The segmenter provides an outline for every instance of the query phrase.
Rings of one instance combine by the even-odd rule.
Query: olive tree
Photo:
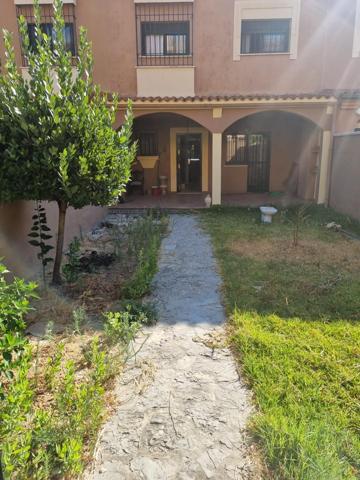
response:
[[[121,131],[115,131],[113,127],[118,104],[115,96],[108,98],[93,81],[93,63],[92,50],[84,29],[80,29],[78,54],[75,60],[65,46],[63,8],[62,0],[54,0],[52,31],[51,37],[42,32],[39,2],[34,1],[35,28],[35,42],[30,42],[25,18],[19,19],[23,53],[28,65],[29,80],[25,80],[17,67],[12,37],[9,32],[4,31],[5,55],[5,64],[0,74],[0,201],[7,202],[20,199],[57,202],[59,212],[56,251],[53,273],[53,282],[60,284],[66,214],[69,206],[79,209],[87,205],[107,205],[121,194],[130,178],[131,166],[136,154],[136,144],[132,142],[132,115],[130,102]]]

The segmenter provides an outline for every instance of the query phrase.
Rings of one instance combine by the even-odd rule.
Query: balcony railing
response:
[[[157,4],[136,4],[136,28],[137,50],[137,65],[142,66],[193,66],[193,3],[159,3]]]

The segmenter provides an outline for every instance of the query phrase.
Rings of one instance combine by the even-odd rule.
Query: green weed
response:
[[[7,281],[6,276],[9,273],[5,266],[0,263],[0,398],[2,394],[2,384],[5,379],[11,377],[15,368],[21,363],[21,357],[26,347],[27,342],[23,334],[26,327],[24,318],[30,309],[30,299],[36,297],[35,291],[36,287],[36,283],[26,283],[23,279],[15,278],[11,281]]]
[[[135,339],[136,334],[140,328],[140,324],[136,321],[133,315],[128,311],[121,312],[109,312],[105,314],[106,321],[104,325],[104,330],[105,336],[109,345],[113,345],[118,344],[123,345],[127,348],[130,343]]]
[[[142,218],[130,225],[127,233],[128,237],[128,255],[134,257],[136,265],[134,273],[123,289],[122,293],[125,298],[132,299],[138,299],[149,293],[152,280],[157,270],[158,255],[160,247],[162,235],[166,231],[167,223],[167,216],[156,216],[151,215]]]
[[[80,253],[81,243],[78,237],[75,236],[72,241],[69,245],[68,252],[65,254],[67,258],[67,263],[62,267],[62,272],[65,278],[68,283],[74,283],[78,280],[79,276],[80,268]]]
[[[87,321],[87,314],[85,309],[82,305],[73,311],[73,325],[72,330],[73,328],[73,333],[79,335],[82,333],[82,330]]]

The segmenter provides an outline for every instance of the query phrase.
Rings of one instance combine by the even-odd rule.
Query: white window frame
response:
[[[233,61],[239,61],[242,57],[258,55],[287,55],[291,59],[296,59],[298,50],[299,26],[300,20],[301,0],[235,0],[234,21],[233,56]],[[260,20],[283,19],[287,19],[291,18],[291,30],[289,42],[289,52],[261,53],[257,53],[241,54],[241,34],[242,20]]]
[[[354,31],[353,46],[352,57],[355,58],[359,58],[360,56],[360,0],[356,0],[356,11],[355,18]]]

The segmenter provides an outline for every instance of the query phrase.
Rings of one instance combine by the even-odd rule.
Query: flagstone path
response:
[[[250,443],[245,428],[252,410],[250,394],[238,374],[232,356],[224,344],[224,312],[221,302],[221,280],[217,270],[209,238],[200,227],[197,218],[191,215],[172,215],[170,223],[170,234],[163,240],[158,273],[154,281],[153,298],[159,311],[159,324],[144,331],[148,338],[135,359],[128,364],[115,391],[119,404],[115,413],[105,425],[97,445],[95,463],[86,476],[86,480],[193,480],[214,479],[225,480],[260,479],[254,447]],[[144,335],[137,340],[139,345],[144,341]]]

